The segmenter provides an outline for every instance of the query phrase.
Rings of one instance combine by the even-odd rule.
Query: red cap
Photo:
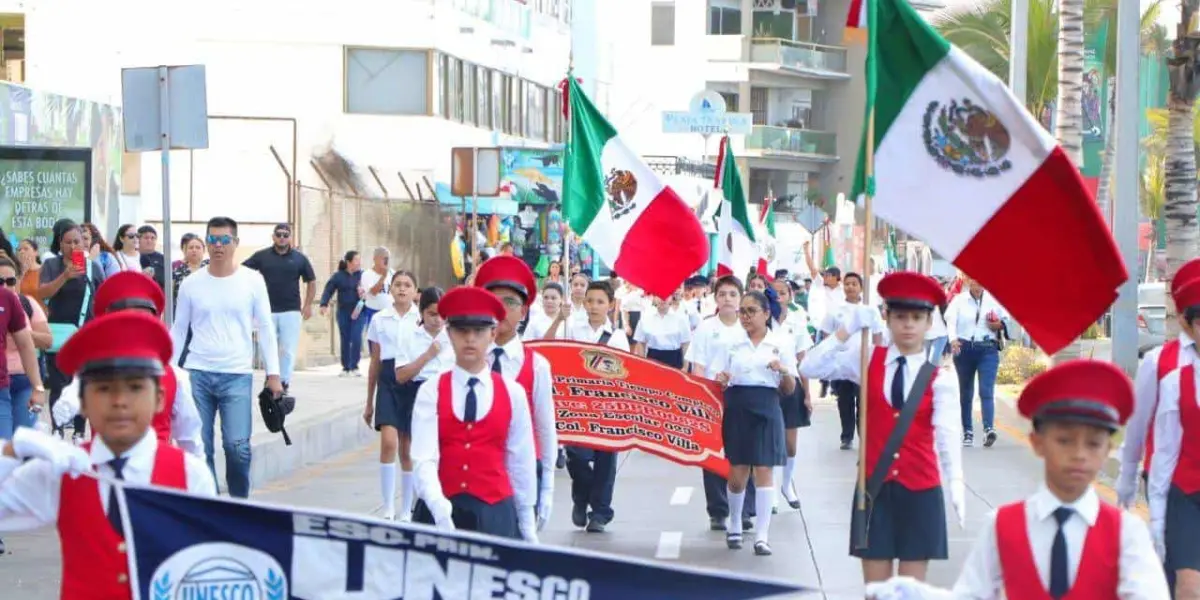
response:
[[[497,296],[489,291],[476,287],[463,287],[455,287],[445,294],[438,303],[438,311],[441,317],[447,320],[448,324],[454,326],[494,326],[507,316],[507,310]]]
[[[60,371],[69,376],[99,371],[141,371],[161,375],[165,365],[170,363],[172,352],[172,340],[166,327],[158,317],[143,313],[128,311],[119,311],[114,313],[99,317],[86,324],[67,340],[57,355],[57,364]]]
[[[156,315],[164,314],[165,307],[165,297],[163,291],[153,279],[141,272],[129,271],[122,271],[104,280],[95,293],[94,311],[97,316],[131,308],[153,309]]]
[[[1108,362],[1083,359],[1065,362],[1055,366],[1033,378],[1022,391],[1018,403],[1019,412],[1027,418],[1036,419],[1081,422],[1116,430],[1126,422],[1132,411],[1134,399],[1133,387],[1129,378],[1122,370]]]
[[[1200,277],[1200,258],[1195,258],[1187,262],[1178,269],[1171,281],[1170,290],[1172,297],[1176,296],[1180,288],[1186,284]],[[1176,306],[1178,307],[1189,306],[1179,303],[1177,299]]]
[[[1177,308],[1180,312],[1189,307],[1200,305],[1200,278],[1195,278],[1184,284],[1174,291],[1173,296]]]
[[[931,278],[919,273],[907,271],[899,271],[885,275],[880,281],[878,287],[878,293],[889,306],[925,308],[932,309],[946,304],[946,295],[939,284]]]
[[[491,290],[500,287],[510,289],[522,296],[527,307],[533,303],[537,289],[536,280],[533,273],[524,261],[514,256],[498,256],[487,260],[482,264],[477,272],[474,282],[476,286]]]

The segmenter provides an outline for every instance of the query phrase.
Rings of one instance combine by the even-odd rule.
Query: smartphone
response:
[[[76,250],[72,253],[71,260],[78,272],[83,273],[86,265],[85,260],[85,253],[81,250]]]

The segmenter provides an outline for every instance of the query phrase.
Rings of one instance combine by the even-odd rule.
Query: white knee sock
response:
[[[380,463],[380,474],[381,494],[383,502],[383,517],[387,519],[394,519],[395,515],[395,496],[396,474],[397,467],[396,463]]]
[[[756,541],[767,541],[768,537],[768,532],[772,515],[770,499],[776,497],[776,487],[757,487],[755,527]]]
[[[727,488],[728,503],[730,512],[729,521],[727,529],[728,533],[742,534],[742,517],[745,498],[745,489],[741,492],[736,493]],[[761,494],[757,497],[762,498]]]
[[[786,458],[786,463],[783,469],[783,473],[779,485],[780,489],[787,500],[792,501],[796,500],[792,484],[792,480],[794,475],[795,465],[795,456],[790,456]]]
[[[412,471],[405,471],[401,470],[401,496],[402,500],[401,505],[400,519],[403,521],[410,521],[414,506],[415,490]]]
[[[779,499],[775,494],[770,494],[772,495],[767,496],[770,500],[769,506],[773,510],[778,507]],[[774,481],[779,481],[780,476],[781,476],[779,467],[772,467],[772,477]],[[756,501],[756,506],[758,504]]]

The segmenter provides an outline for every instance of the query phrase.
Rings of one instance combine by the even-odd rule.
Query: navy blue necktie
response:
[[[1049,590],[1050,596],[1056,600],[1066,595],[1069,590],[1067,545],[1063,528],[1064,523],[1074,514],[1074,510],[1067,507],[1059,507],[1054,512],[1058,527],[1052,546],[1050,567]]]
[[[478,378],[472,377],[467,382],[469,387],[465,401],[463,422],[471,423],[476,422],[478,406],[478,398],[474,387],[481,382]]]
[[[116,486],[111,485],[108,496],[108,508],[107,515],[110,523],[115,531],[119,536],[124,537],[121,514],[117,497]],[[118,457],[109,461],[108,464],[113,471],[116,479],[123,481],[123,469],[126,464],[128,459],[124,457]]]
[[[496,373],[502,373],[502,367],[501,358],[504,354],[504,349],[501,347],[496,347],[491,352],[493,356],[492,371]]]
[[[897,358],[897,364],[891,386],[890,400],[893,407],[897,410],[902,409],[905,403],[904,380],[904,374],[906,362],[906,357],[902,355]]]

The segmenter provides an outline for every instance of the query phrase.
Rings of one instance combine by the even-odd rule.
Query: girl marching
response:
[[[811,401],[807,396],[806,381],[802,378],[793,393],[782,395],[781,400],[784,421],[787,458],[778,487],[791,508],[800,509],[800,503],[793,485],[793,478],[796,459],[798,429],[809,425],[812,409]],[[797,364],[803,360],[805,354],[814,344],[808,329],[807,315],[801,307],[791,308],[793,297],[791,288],[786,280],[779,279],[772,283],[782,308],[777,326],[779,332],[792,340]]]
[[[676,369],[682,369],[684,365],[684,357],[692,336],[688,316],[682,309],[676,310],[671,305],[680,298],[677,291],[671,300],[652,298],[653,310],[642,312],[632,337],[637,349],[636,353]]]
[[[525,341],[541,339],[546,335],[550,325],[558,315],[565,300],[563,287],[559,283],[551,282],[545,282],[539,296],[541,307],[531,309],[527,324],[522,336]],[[564,333],[560,330],[558,337],[564,337]]]

